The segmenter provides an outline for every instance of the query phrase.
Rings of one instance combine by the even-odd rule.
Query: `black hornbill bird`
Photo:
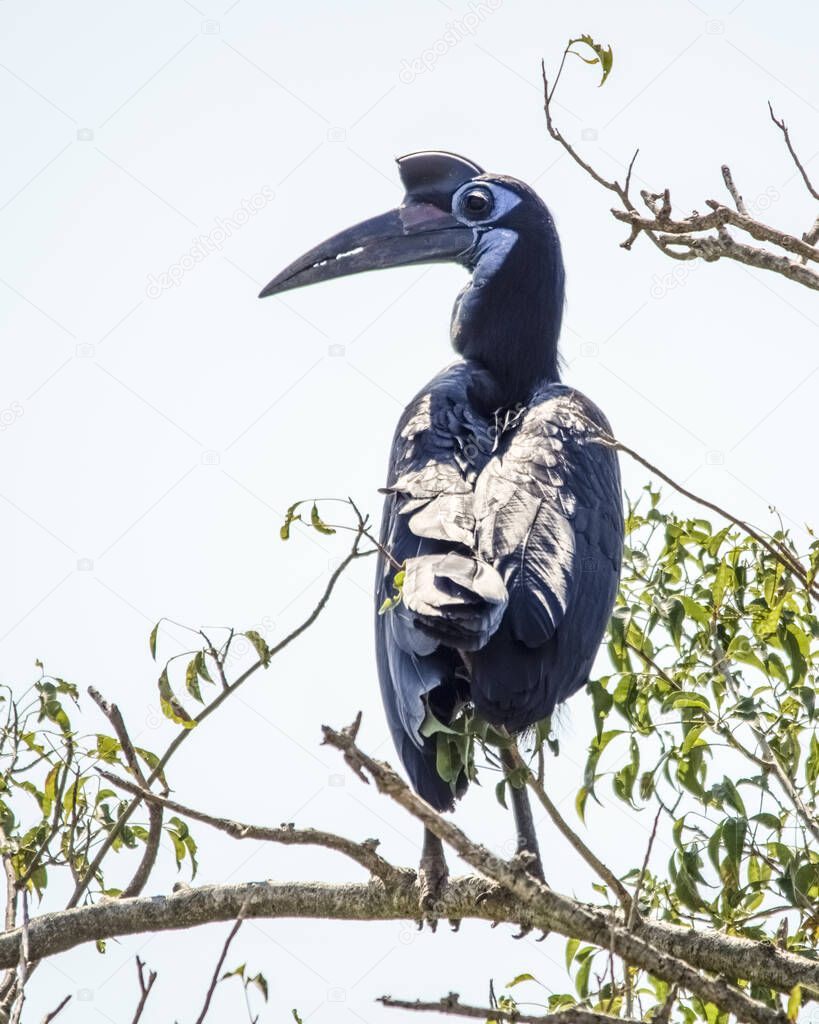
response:
[[[420,730],[429,711],[445,723],[467,703],[486,721],[518,734],[545,717],[586,683],[616,597],[623,542],[623,518],[618,464],[614,450],[599,442],[599,432],[611,430],[604,415],[587,397],[560,382],[558,342],[564,303],[564,269],[559,239],[549,210],[529,186],[511,177],[488,174],[470,160],[445,152],[417,152],[397,160],[406,195],[400,207],[345,230],[307,252],[270,281],[261,297],[364,270],[452,260],[472,274],[456,299],[451,322],[451,342],[460,359],[437,375],[407,406],[397,426],[390,456],[381,542],[392,558],[381,557],[376,576],[376,608],[394,591],[395,564],[404,565],[401,602],[376,620],[377,663],[384,706],[395,745],[416,791],[438,810],[451,809],[468,784],[462,775],[453,787],[436,772],[436,744]],[[422,905],[429,909],[448,874],[440,841],[427,831],[421,863]],[[526,790],[512,790],[519,849],[535,855],[530,870],[543,876]]]

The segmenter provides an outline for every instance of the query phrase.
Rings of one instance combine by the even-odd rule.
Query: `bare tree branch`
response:
[[[46,1014],[42,1021],[42,1024],[50,1024],[65,1007],[72,998],[72,994],[67,994],[55,1009]]]
[[[213,973],[202,1010],[196,1020],[196,1024],[203,1024],[209,1010],[213,995],[219,980],[220,974],[230,947],[244,920],[245,906],[242,906],[234,924],[226,939]]]
[[[252,825],[214,816],[143,789],[134,783],[123,779],[103,769],[98,769],[99,774],[109,782],[137,795],[141,795],[146,802],[155,804],[224,832],[236,839],[251,839],[288,845],[317,845],[342,853],[353,860],[388,886],[403,883],[407,876],[407,870],[394,867],[376,852],[379,841],[371,838],[358,843],[341,836],[312,828],[296,829],[292,823],[284,824],[279,828]]]
[[[719,515],[736,526],[758,543],[786,568],[794,574],[806,588],[812,597],[819,599],[819,587],[813,581],[807,568],[799,562],[795,554],[777,542],[765,536],[751,525],[710,500],[694,493],[686,488],[644,457],[619,440],[598,430],[600,442],[606,444],[627,455],[650,471],[682,495]]]
[[[145,975],[145,964],[137,955],[136,962],[140,992],[140,998],[132,1020],[132,1024],[138,1024],[141,1018],[145,1005],[158,976],[156,971],[148,970],[147,982]]]
[[[138,896],[142,891],[152,872],[158,853],[162,834],[163,816],[162,806],[151,802],[148,807],[149,825],[148,833],[142,858],[131,880],[121,893],[122,897]],[[149,788],[120,711],[117,705],[107,701],[93,686],[88,688],[88,693],[112,724],[123,752],[127,765],[145,792]]]
[[[638,1024],[638,1022],[627,1017],[616,1017],[579,1008],[572,1008],[549,1014],[533,1015],[516,1010],[506,1010],[496,1007],[480,1007],[461,1003],[457,993],[451,993],[437,1001],[403,1000],[387,996],[380,997],[377,1001],[386,1007],[423,1012],[436,1012],[449,1015],[486,1020],[505,1020],[522,1024],[609,1024],[616,1020],[624,1024]]]
[[[768,106],[771,119],[775,125],[779,128],[783,135],[786,145],[794,163],[798,170],[809,193],[814,199],[819,200],[819,194],[813,185],[801,161],[796,152],[791,140],[789,130],[783,119],[777,118],[775,114],[771,103],[769,101]]]
[[[554,95],[566,56],[565,50],[556,78],[550,89],[546,76],[545,63],[541,61],[546,124],[548,133],[595,183],[616,195],[622,207],[610,210],[614,217],[629,226],[629,236],[620,245],[629,251],[639,235],[644,233],[665,255],[677,260],[701,259],[712,262],[725,258],[775,273],[814,290],[819,290],[819,272],[807,266],[808,262],[819,262],[819,216],[815,220],[812,227],[800,237],[766,224],[753,217],[735,184],[730,168],[722,165],[722,178],[737,210],[713,200],[704,200],[713,212],[703,215],[694,212],[688,217],[673,219],[669,189],[659,193],[642,192],[641,196],[652,216],[646,217],[640,214],[629,196],[631,179],[636,153],[628,166],[624,184],[606,178],[582,157],[556,126],[553,116]],[[769,103],[770,117],[782,133],[791,156],[811,196],[819,200],[819,193],[814,187],[791,142],[789,132],[783,121],[777,118]],[[727,229],[729,225],[766,244],[760,247],[736,240]],[[778,248],[799,258],[795,260],[779,252]]]
[[[38,916],[29,922],[29,957],[38,960],[97,940],[141,933],[185,929],[216,922],[234,920],[246,904],[245,918],[289,918],[348,921],[417,921],[419,888],[408,870],[404,884],[388,892],[380,881],[364,883],[282,882],[269,881],[184,888],[172,895],[108,900],[99,903]],[[819,996],[819,963],[770,945],[705,929],[698,930],[659,922],[640,921],[633,933],[658,956],[683,959],[694,967],[725,976],[751,978],[758,984],[788,993],[799,983],[807,999]],[[521,926],[522,921],[545,931],[554,931],[608,948],[611,927],[611,912],[553,893],[552,898],[528,903],[509,895],[495,893],[483,901],[487,886],[485,879],[474,875],[451,879],[432,911],[439,919],[458,918]],[[21,928],[0,935],[0,968],[13,967],[19,960]]]
[[[29,938],[30,934],[30,925],[28,909],[27,890],[23,888],[21,901],[22,907],[22,923],[20,931],[19,949],[16,982],[14,999],[9,1017],[9,1024],[19,1024],[25,999],[25,987],[27,983],[31,958]]]

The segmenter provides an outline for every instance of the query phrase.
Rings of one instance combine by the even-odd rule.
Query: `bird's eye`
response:
[[[485,219],[490,215],[493,205],[493,201],[491,193],[487,190],[483,189],[474,189],[466,193],[461,204],[463,213],[468,219],[477,220],[481,220]]]

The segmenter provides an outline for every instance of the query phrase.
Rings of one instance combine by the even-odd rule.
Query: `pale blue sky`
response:
[[[814,297],[793,284],[734,265],[672,264],[641,240],[630,255],[617,247],[625,232],[607,215],[610,203],[545,134],[539,76],[541,55],[554,67],[567,37],[587,32],[615,47],[614,71],[601,91],[593,69],[570,63],[558,98],[560,127],[605,174],[618,174],[638,144],[637,185],[670,188],[681,212],[720,194],[723,161],[759,214],[799,235],[816,215],[766,114],[770,97],[817,176],[816,11],[804,3],[722,0],[640,3],[424,0],[418,3],[266,4],[259,0],[172,0],[127,4],[3,1],[0,5],[0,83],[5,146],[0,175],[0,299],[7,367],[0,389],[0,519],[5,538],[0,648],[4,681],[25,686],[38,656],[53,671],[116,698],[145,746],[163,746],[172,729],[159,721],[146,635],[160,614],[197,625],[222,621],[277,637],[311,609],[344,542],[297,533],[287,546],[277,540],[281,509],[305,494],[351,494],[376,516],[391,430],[404,402],[449,359],[449,308],[463,275],[456,267],[410,268],[344,280],[261,303],[255,293],[281,267],[321,238],[400,200],[393,157],[418,148],[445,148],[532,183],[551,206],[562,235],[569,280],[563,347],[567,379],[605,408],[619,437],[692,487],[766,527],[773,502],[794,527],[815,518],[817,485],[810,453],[819,355]],[[392,759],[377,695],[370,636],[370,564],[357,566],[315,630],[188,743],[169,776],[180,800],[259,822],[294,821],[382,839],[387,857],[408,864],[417,858],[418,828],[345,773],[318,741],[321,721],[342,725],[364,708],[364,745]],[[511,942],[508,931],[467,924],[459,936],[416,934],[410,926],[273,922],[247,923],[230,956],[271,979],[271,1006],[263,1020],[284,1020],[292,1005],[315,1024],[390,1019],[372,1000],[380,994],[435,997],[454,988],[473,1000],[524,969],[556,984],[562,978],[562,940]],[[80,992],[60,1021],[118,1020],[135,1001],[134,952],[161,971],[149,1020],[192,1020],[227,928],[110,943],[105,958],[86,948],[51,961],[34,976],[29,1013],[33,1021],[68,992]],[[358,878],[358,872],[329,854],[234,843],[199,829],[203,881],[299,877]],[[569,813],[591,720],[581,694],[572,703],[550,785]],[[629,865],[645,842],[646,822],[615,809],[590,813],[592,831],[617,867]],[[458,820],[489,844],[507,851],[512,825],[484,786],[461,804]],[[588,875],[543,824],[547,878],[558,888],[588,895]],[[167,889],[175,876],[168,851],[151,891]],[[188,254],[200,235],[216,250],[192,266]],[[214,1020],[234,1018],[237,994],[225,992]],[[639,489],[646,474],[625,464],[626,486]],[[155,287],[163,272],[176,277],[173,288]]]

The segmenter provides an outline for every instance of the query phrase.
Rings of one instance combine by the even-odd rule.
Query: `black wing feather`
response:
[[[378,665],[384,703],[394,740],[415,788],[437,808],[451,806],[453,789],[436,774],[434,745],[418,733],[428,705],[441,718],[467,695],[486,718],[517,731],[544,717],[586,682],[617,592],[623,536],[619,472],[614,452],[598,441],[599,430],[610,430],[601,412],[581,394],[558,383],[542,386],[525,409],[498,418],[484,397],[492,392],[492,377],[475,363],[463,360],[443,372],[410,403],[398,427],[393,444],[381,540],[397,562],[415,559],[410,577],[416,589],[403,604],[377,619]],[[381,558],[376,585],[377,607],[392,591],[393,565]]]

